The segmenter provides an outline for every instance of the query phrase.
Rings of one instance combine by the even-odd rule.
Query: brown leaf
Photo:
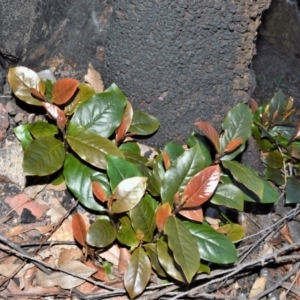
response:
[[[118,142],[122,140],[125,136],[128,130],[131,125],[133,117],[133,109],[130,102],[127,99],[127,104],[125,110],[122,120],[121,124],[120,125],[116,131],[116,141]]]
[[[116,245],[114,245],[106,251],[100,254],[100,256],[104,259],[105,259],[110,262],[114,265],[117,266],[119,264],[120,254],[120,248]]]
[[[250,107],[253,113],[258,109],[258,104],[255,99],[252,98],[249,102]]]
[[[168,170],[171,165],[171,162],[168,154],[164,151],[162,153],[162,157],[164,164],[166,170]]]
[[[71,78],[62,78],[64,79],[60,79],[53,85],[52,94],[52,102],[56,104],[60,105],[64,104],[69,101],[76,91],[79,84],[79,81],[76,80]]]
[[[101,266],[97,266],[90,260],[87,261],[83,263],[86,263],[84,264],[92,268],[96,268],[97,270],[97,272],[92,275],[93,277],[97,279],[105,282],[109,282],[110,281],[105,271],[105,268]]]
[[[46,101],[46,99],[44,95],[40,93],[37,89],[34,88],[30,88],[30,91],[32,95],[40,100],[45,101]]]
[[[127,268],[128,262],[131,256],[131,255],[127,248],[120,248],[120,255],[118,267],[118,272],[119,270],[120,274],[124,274]]]
[[[43,102],[42,104],[44,108],[45,108],[52,118],[56,120],[57,124],[58,127],[62,129],[64,128],[67,122],[67,120],[64,112],[55,105],[51,104],[47,102]]]
[[[106,194],[101,185],[99,182],[92,182],[92,189],[93,193],[96,197],[96,198],[102,202],[102,203],[107,202],[108,199],[107,198]]]
[[[89,66],[87,74],[85,76],[85,82],[89,84],[94,90],[97,93],[102,93],[104,90],[104,86],[100,73],[95,70],[92,65],[93,64],[89,64]]]
[[[236,138],[238,139],[231,140],[227,145],[224,150],[224,153],[229,153],[233,151],[237,148],[242,144],[243,140],[242,138]]]
[[[203,222],[203,211],[201,207],[197,209],[183,209],[178,213],[181,215],[191,220],[198,222]]]
[[[206,168],[202,171],[195,175],[187,184],[183,194],[183,198],[187,198],[187,200],[183,207],[193,207],[201,205],[208,200],[213,194],[215,190],[218,185],[220,177],[220,170],[219,165],[213,165],[215,166],[210,166]]]
[[[220,147],[219,136],[217,132],[214,127],[212,127],[209,123],[200,121],[201,122],[199,122],[194,123],[197,127],[201,129],[205,136],[211,141],[215,148],[218,153],[220,151]]]
[[[156,210],[156,225],[157,227],[159,232],[162,232],[164,229],[165,224],[168,217],[172,215],[172,213],[171,208],[169,202],[165,203]]]
[[[86,241],[86,237],[87,233],[86,226],[84,220],[80,214],[74,214],[72,218],[72,228],[74,237],[79,244],[83,246],[85,246]]]
[[[287,224],[285,224],[280,230],[280,232],[289,244],[293,244],[294,243],[293,239],[290,234],[289,229]]]
[[[69,262],[73,260],[79,260],[82,256],[82,250],[77,247],[75,248],[68,249],[66,248],[61,248],[57,262],[57,266],[59,267],[63,265],[65,265]]]

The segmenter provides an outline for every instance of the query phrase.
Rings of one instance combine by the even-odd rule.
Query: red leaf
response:
[[[129,101],[127,101],[126,109],[125,110],[122,121],[120,125],[116,131],[116,141],[118,142],[124,138],[128,130],[131,125],[133,117],[133,109]]]
[[[258,109],[258,104],[255,99],[252,98],[249,103],[250,105],[250,107],[253,113]]]
[[[106,202],[107,201],[107,197],[106,194],[101,185],[99,182],[92,182],[92,190],[94,194],[97,198],[98,199],[102,202]]]
[[[40,100],[45,101],[46,101],[45,96],[41,94],[38,90],[34,88],[30,88],[30,91],[32,95]]]
[[[214,146],[218,153],[220,151],[220,147],[219,136],[217,132],[209,123],[200,121],[195,123],[196,126],[201,129],[205,136],[212,142]]]
[[[44,107],[53,119],[55,119],[57,123],[57,126],[62,129],[63,128],[64,128],[67,122],[67,120],[64,112],[56,106],[47,102],[44,102],[42,103]]]
[[[162,152],[162,157],[164,164],[166,170],[168,170],[171,165],[171,162],[169,157],[167,153],[166,152]]]
[[[224,150],[224,153],[228,153],[233,151],[237,148],[242,144],[243,140],[242,138],[236,138],[238,139],[231,140],[227,145]]]
[[[79,244],[83,246],[85,246],[86,240],[87,231],[86,229],[86,225],[84,221],[84,220],[80,214],[74,214],[72,218],[72,228],[74,237]]]
[[[187,198],[187,200],[183,207],[193,207],[201,205],[209,199],[213,194],[215,190],[218,185],[220,177],[220,172],[219,165],[215,165],[206,168],[202,171],[195,175],[187,184],[183,194],[183,198]]]
[[[203,222],[203,211],[201,207],[200,208],[192,209],[183,209],[178,213],[185,217],[191,220],[199,222]]]
[[[172,215],[172,213],[171,208],[169,203],[167,202],[158,208],[156,212],[156,224],[159,232],[162,232],[164,228],[167,218]]]
[[[77,80],[70,78],[65,78],[58,80],[54,85],[52,91],[52,101],[57,104],[60,105],[65,103],[71,99],[78,87],[79,83]]]

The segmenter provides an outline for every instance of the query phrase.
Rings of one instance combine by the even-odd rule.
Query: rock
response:
[[[7,134],[7,130],[9,127],[9,121],[8,117],[7,112],[3,104],[0,103],[0,142],[4,140],[6,138]]]
[[[22,165],[23,161],[23,150],[21,145],[19,141],[14,137],[12,140],[5,139],[3,143],[2,148],[0,148],[0,175],[4,176],[14,183],[18,185],[21,190],[23,190],[25,186],[26,182],[26,178],[23,174],[23,169]]]

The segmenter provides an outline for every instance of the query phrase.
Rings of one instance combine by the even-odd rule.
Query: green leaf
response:
[[[119,241],[121,243],[130,247],[135,247],[139,245],[139,241],[137,238],[136,232],[135,232],[130,224],[121,224],[121,227],[119,231],[118,230],[117,238]]]
[[[101,180],[98,178],[106,175],[98,173],[83,164],[76,158],[72,154],[67,154],[66,159],[64,164],[64,168],[63,173],[65,178],[66,184],[70,190],[79,201],[83,205],[88,208],[97,211],[104,211],[104,207],[96,201],[92,192],[92,182],[95,181],[99,182],[103,188],[106,186],[105,179]],[[111,194],[109,192],[106,187],[105,191],[107,196]]]
[[[124,150],[122,150],[123,155],[124,155],[126,160],[131,163],[136,164],[140,164],[144,165],[148,164],[149,160],[145,157],[140,155],[135,152]]]
[[[202,153],[202,155],[204,159],[206,162],[207,166],[211,165],[212,161],[211,156],[211,151],[209,146],[206,141],[204,136],[201,136],[195,133],[191,133],[193,134],[188,138],[187,145],[191,148],[195,146],[195,144],[198,144]]]
[[[75,125],[82,127],[86,130],[93,133],[106,138],[112,135],[113,132],[117,129],[121,122],[126,104],[126,97],[118,87],[114,84],[112,84],[111,87],[102,93],[96,94],[89,99],[82,103],[78,108],[72,118],[70,124]]]
[[[25,150],[28,145],[33,141],[33,139],[31,135],[29,130],[30,124],[23,124],[13,129],[13,130],[19,140],[20,140],[23,150]]]
[[[35,123],[29,124],[29,128],[30,132],[34,138],[37,138],[47,136],[53,136],[58,133],[58,127],[52,124],[47,123],[43,121],[36,121]]]
[[[273,97],[270,102],[269,107],[269,113],[268,111],[269,117],[269,124],[271,124],[275,121],[282,121],[282,115],[285,110],[286,105],[287,103],[285,99],[285,95],[283,93],[281,89],[276,93],[275,93]]]
[[[294,177],[289,177],[291,178],[288,178],[286,186],[286,203],[290,204],[291,203],[300,203],[300,184],[298,180]]]
[[[20,67],[10,68],[7,77],[10,85],[14,93],[18,98],[27,103],[33,105],[42,106],[42,101],[41,101],[31,96],[31,87],[39,91],[40,91],[40,84],[41,80],[35,72],[25,67],[18,66]]]
[[[89,228],[87,234],[86,240],[89,245],[95,247],[100,247],[98,248],[106,247],[113,243],[117,235],[116,230],[109,221],[102,219],[97,219]]]
[[[199,172],[204,169],[207,165],[207,161],[203,158],[202,153],[198,144],[197,144],[192,148],[184,151],[182,155],[177,158],[171,166],[166,172],[162,182],[161,191],[161,195],[163,203],[168,202],[171,204],[173,201],[174,196],[178,191],[182,193],[190,179]]]
[[[245,231],[243,227],[238,224],[225,224],[227,225],[220,226],[218,229],[219,232],[223,232],[224,231],[226,232],[226,236],[228,237],[230,241],[235,242],[239,241],[240,240],[244,237],[245,233]]]
[[[113,193],[112,197],[117,200],[112,203],[111,210],[112,213],[120,213],[125,212],[131,209],[137,205],[145,193],[146,187],[147,177],[131,177],[133,178],[128,178],[121,181],[116,188]]]
[[[95,93],[94,89],[86,84],[80,83],[78,87],[78,92],[77,92],[75,97],[71,102],[70,104],[65,107],[64,111],[66,114],[67,115],[72,115],[78,108],[80,104],[86,101],[92,97]]]
[[[177,280],[182,282],[186,282],[186,281],[179,266],[175,261],[173,257],[172,253],[168,246],[166,242],[161,239],[157,241],[156,246],[158,258],[159,262],[167,274],[173,278]]]
[[[285,181],[284,177],[280,169],[276,169],[272,168],[269,166],[267,166],[264,173],[266,181],[267,180],[273,181],[277,186],[279,186],[284,185]]]
[[[200,263],[200,257],[197,244],[194,239],[191,233],[184,224],[184,223],[174,216],[170,216],[167,220],[165,226],[164,231],[168,238],[168,244],[173,253],[175,261],[178,263],[182,270],[188,283],[192,281],[193,276],[197,273]]]
[[[142,247],[137,247],[133,252],[129,260],[127,268],[124,275],[124,284],[127,291],[131,299],[136,297],[144,291],[150,279],[151,273],[151,264],[149,259],[146,253]]]
[[[153,199],[149,197],[143,197],[139,203],[132,209],[129,211],[129,215],[131,219],[132,223],[132,226],[137,233],[139,229],[144,235],[143,240],[147,242],[151,242],[153,237],[154,230],[156,229],[155,212],[153,208],[152,201]]]
[[[136,164],[137,167],[142,175],[143,176],[148,178],[147,185],[147,189],[151,194],[153,196],[158,196],[160,195],[161,181],[161,180],[156,173],[152,170],[151,170],[144,165],[140,164]]]
[[[140,111],[135,110],[133,116],[132,124],[131,125],[128,131],[132,133],[134,133],[138,135],[148,135],[154,133],[159,127],[159,122],[157,118]]]
[[[52,99],[52,91],[54,83],[55,82],[50,81],[52,80],[46,79],[42,79],[43,83],[44,81],[45,89],[45,95],[48,101],[50,100],[48,99]]]
[[[254,193],[259,197],[261,203],[276,203],[279,199],[279,195],[277,190],[273,187],[265,180],[259,177],[257,173],[254,170],[235,161],[222,161],[223,166],[231,172],[233,177],[239,182],[243,184],[243,185]]]
[[[123,157],[122,153],[119,149],[113,142],[94,133],[88,131],[73,124],[70,124],[67,131],[67,140],[72,149],[84,160],[97,167],[101,169],[106,169],[107,166],[106,155],[107,154]]]
[[[153,268],[159,276],[163,277],[167,277],[167,275],[163,268],[162,267],[158,259],[157,248],[155,244],[153,243],[147,243],[149,244],[145,244],[144,247],[151,260],[151,264]]]
[[[221,264],[227,264],[232,263],[237,261],[237,257],[236,248],[228,238],[222,234],[219,233],[206,223],[198,224],[200,223],[185,222],[184,224],[186,225],[196,242],[197,243],[201,258],[214,263]]]
[[[245,143],[251,135],[252,113],[250,108],[244,104],[240,103],[231,109],[228,113],[222,125],[224,132],[220,138],[220,154],[224,151],[229,142],[235,139],[242,139]],[[230,155],[230,159],[232,159],[241,152],[243,147],[240,147]],[[225,156],[222,158],[226,160]],[[232,155],[235,154],[235,156]]]
[[[55,172],[61,168],[63,164],[65,157],[65,150],[62,142],[58,140],[51,136],[46,136],[48,137],[43,137],[33,140],[26,148],[24,152],[23,169],[25,175],[32,175],[43,176],[51,174]]]
[[[207,273],[208,275],[212,272],[211,271],[210,267],[204,264],[200,263],[200,266],[197,273]]]
[[[169,158],[172,164],[176,158],[177,159],[180,155],[182,155],[185,150],[184,149],[181,145],[178,144],[173,142],[169,142],[164,148],[163,151],[167,153]]]
[[[223,205],[227,207],[236,209],[240,211],[244,211],[244,195],[242,191],[234,185],[230,183],[225,183],[227,184],[219,184],[215,193],[211,199],[210,202],[215,204],[218,205]]]
[[[117,156],[108,155],[106,156],[107,160],[107,173],[110,180],[111,189],[114,190],[121,181],[127,178],[129,178],[137,176],[142,176],[142,175],[136,166],[122,158]]]
[[[283,167],[283,157],[279,151],[277,149],[276,151],[270,152],[266,157],[265,156],[263,161],[269,166],[276,169],[277,168],[279,169]]]
[[[120,150],[125,151],[130,151],[135,153],[139,155],[141,154],[141,150],[137,143],[138,142],[132,141],[127,141],[129,142],[124,142],[119,146]]]

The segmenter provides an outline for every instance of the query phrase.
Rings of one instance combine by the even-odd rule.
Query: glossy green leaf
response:
[[[204,136],[199,135],[196,133],[192,133],[190,137],[188,138],[187,145],[191,148],[198,144],[202,153],[202,155],[204,159],[206,162],[206,166],[207,166],[211,165],[212,161],[211,155],[211,151],[209,146],[206,141]]]
[[[285,181],[284,176],[281,171],[280,169],[276,169],[272,168],[269,166],[267,166],[264,173],[266,181],[267,180],[273,181],[277,186],[279,186],[284,185]]]
[[[139,229],[139,231],[143,232],[144,235],[143,240],[147,242],[151,242],[153,237],[154,230],[156,229],[155,214],[155,210],[153,209],[152,202],[151,204],[152,200],[150,197],[143,197],[139,203],[132,209],[129,211],[129,215],[131,219],[132,223],[132,227],[133,227],[136,233]]]
[[[97,211],[104,211],[104,207],[97,202],[92,192],[92,182],[96,181],[100,182],[102,186],[105,190],[107,196],[109,196],[110,192],[107,188],[107,184],[105,184],[105,179],[100,179],[106,175],[96,172],[82,163],[76,158],[72,154],[67,154],[66,159],[64,164],[64,168],[63,173],[65,178],[66,184],[70,190],[79,201],[83,205],[88,208]]]
[[[132,141],[127,141],[129,142],[124,142],[119,146],[120,150],[125,151],[130,151],[135,153],[139,155],[141,154],[141,150],[137,143],[138,142]]]
[[[236,242],[242,239],[245,235],[245,231],[243,227],[241,225],[237,224],[228,224],[221,226],[218,228],[218,232],[223,233],[221,232],[225,232],[226,236],[228,237],[230,241],[235,242]]]
[[[35,88],[36,90],[40,91],[40,84],[41,80],[35,72],[25,67],[19,66],[20,67],[10,68],[7,77],[10,85],[14,93],[18,98],[27,103],[33,105],[42,106],[42,101],[39,100],[32,96],[31,92],[31,88]]]
[[[134,164],[138,164],[147,165],[149,161],[146,157],[140,155],[135,152],[132,151],[122,150],[122,152],[124,156],[127,161]]]
[[[56,177],[56,178],[53,179],[51,183],[53,184],[51,185],[59,185],[63,183],[65,181],[62,171],[60,171]]]
[[[109,221],[101,219],[98,219],[89,227],[86,240],[89,245],[95,247],[100,247],[98,248],[106,247],[113,243],[116,238],[117,234],[116,230]]]
[[[219,184],[215,193],[211,199],[210,202],[217,205],[223,205],[227,207],[236,209],[240,211],[244,211],[244,195],[242,191],[232,183],[226,183],[222,184]]]
[[[158,259],[157,248],[155,244],[153,243],[147,243],[149,244],[145,244],[144,247],[147,253],[150,258],[151,262],[151,264],[153,268],[159,276],[163,277],[167,277],[167,274],[162,267]]]
[[[153,196],[159,196],[160,194],[161,180],[153,170],[151,170],[144,165],[140,164],[136,164],[137,167],[142,175],[143,176],[148,178],[147,185],[147,189],[151,194]]]
[[[165,225],[164,232],[168,238],[168,244],[173,253],[175,261],[178,263],[182,270],[188,283],[192,281],[193,276],[196,274],[199,267],[200,261],[200,257],[197,244],[194,239],[191,233],[187,228],[184,223],[174,216],[170,216],[167,220]]]
[[[78,87],[78,91],[76,94],[75,98],[65,107],[64,111],[66,114],[67,115],[72,115],[76,110],[79,106],[79,105],[92,97],[95,93],[93,88],[85,84],[81,83],[80,83]]]
[[[173,278],[177,280],[182,282],[186,282],[186,280],[183,275],[182,271],[179,265],[174,260],[172,251],[169,248],[166,242],[161,239],[157,241],[156,246],[158,258],[159,262],[167,274]]]
[[[235,161],[222,161],[223,166],[230,171],[232,175],[237,181],[241,183],[247,188],[257,195],[259,198],[261,203],[276,203],[279,199],[279,195],[277,189],[273,187],[265,180],[259,177],[257,173],[254,170]]]
[[[25,175],[32,175],[43,176],[51,174],[55,172],[61,168],[63,164],[65,157],[65,150],[62,142],[58,140],[51,136],[46,136],[48,137],[43,137],[33,140],[26,148],[24,152],[23,169]]]
[[[106,169],[107,165],[106,154],[108,154],[123,157],[122,153],[119,149],[113,142],[94,133],[86,130],[73,124],[70,124],[67,131],[67,140],[72,149],[84,160],[97,167],[101,169]]]
[[[265,156],[263,161],[269,166],[276,169],[277,168],[279,169],[283,167],[283,159],[284,159],[281,153],[277,150],[272,152],[270,152],[266,157]]]
[[[34,140],[33,139],[31,135],[29,130],[30,126],[30,124],[23,124],[13,129],[13,130],[17,137],[21,143],[23,149],[24,151],[29,144]]]
[[[271,124],[275,121],[279,120],[280,122],[282,119],[282,115],[285,109],[287,103],[285,98],[286,98],[281,89],[279,91],[275,93],[269,104],[269,109],[268,113],[269,117],[269,124]]]
[[[112,197],[117,200],[112,203],[111,210],[112,213],[120,213],[125,212],[131,209],[137,205],[143,196],[145,192],[147,184],[147,177],[133,177],[129,178],[123,180],[119,183],[114,191]]]
[[[169,158],[171,161],[172,164],[176,158],[177,159],[180,155],[182,155],[185,150],[184,150],[183,146],[173,142],[170,142],[166,144],[163,150],[163,151],[167,153]]]
[[[127,268],[124,275],[124,284],[127,291],[131,299],[136,297],[144,291],[150,279],[151,273],[151,263],[149,258],[146,253],[142,247],[137,247],[133,252],[129,260]]]
[[[132,133],[134,133],[138,135],[148,135],[154,133],[159,127],[159,122],[157,118],[146,113],[139,111],[135,110],[133,116],[132,124],[131,125],[128,131]]]
[[[176,159],[173,164],[166,172],[164,178],[162,182],[161,191],[161,195],[163,203],[168,202],[171,204],[177,191],[182,193],[186,185],[192,177],[205,168],[207,163],[201,154],[200,146],[197,144],[192,148],[184,151],[183,154]]]
[[[34,138],[37,138],[45,136],[53,136],[58,133],[58,127],[52,124],[47,123],[43,121],[36,121],[35,123],[29,124],[29,128],[30,132]]]
[[[229,142],[235,139],[242,139],[245,143],[251,135],[252,113],[249,107],[244,104],[240,103],[231,109],[228,113],[222,125],[224,132],[220,138],[220,152],[222,153],[226,147]],[[240,147],[227,157],[229,157],[232,159],[242,151],[244,147]],[[225,157],[222,159],[226,159]]]
[[[300,203],[300,183],[295,177],[291,177],[289,178],[288,178],[286,186],[286,203],[290,204],[291,203]]]
[[[184,224],[186,225],[192,235],[198,246],[201,258],[214,263],[221,264],[227,264],[232,263],[237,261],[237,255],[236,248],[228,238],[222,234],[219,233],[206,223],[198,224],[200,223],[185,222]]]
[[[51,99],[52,99],[52,91],[54,83],[54,82],[48,79],[42,79],[43,83],[44,81],[45,89],[45,95],[48,101]]]
[[[118,241],[121,243],[130,247],[135,247],[139,245],[139,241],[137,238],[136,232],[135,232],[130,224],[121,224],[121,227],[118,232],[117,237]]]
[[[70,124],[76,125],[84,128],[84,129],[106,138],[112,135],[112,134],[121,123],[125,107],[126,107],[126,97],[118,87],[114,84],[112,84],[111,87],[102,93],[96,94],[87,100],[80,104],[78,108],[72,118]]]
[[[117,156],[107,155],[107,173],[110,179],[111,189],[114,190],[121,181],[127,178],[129,178],[137,176],[142,176],[142,175],[136,166],[122,158]]]

